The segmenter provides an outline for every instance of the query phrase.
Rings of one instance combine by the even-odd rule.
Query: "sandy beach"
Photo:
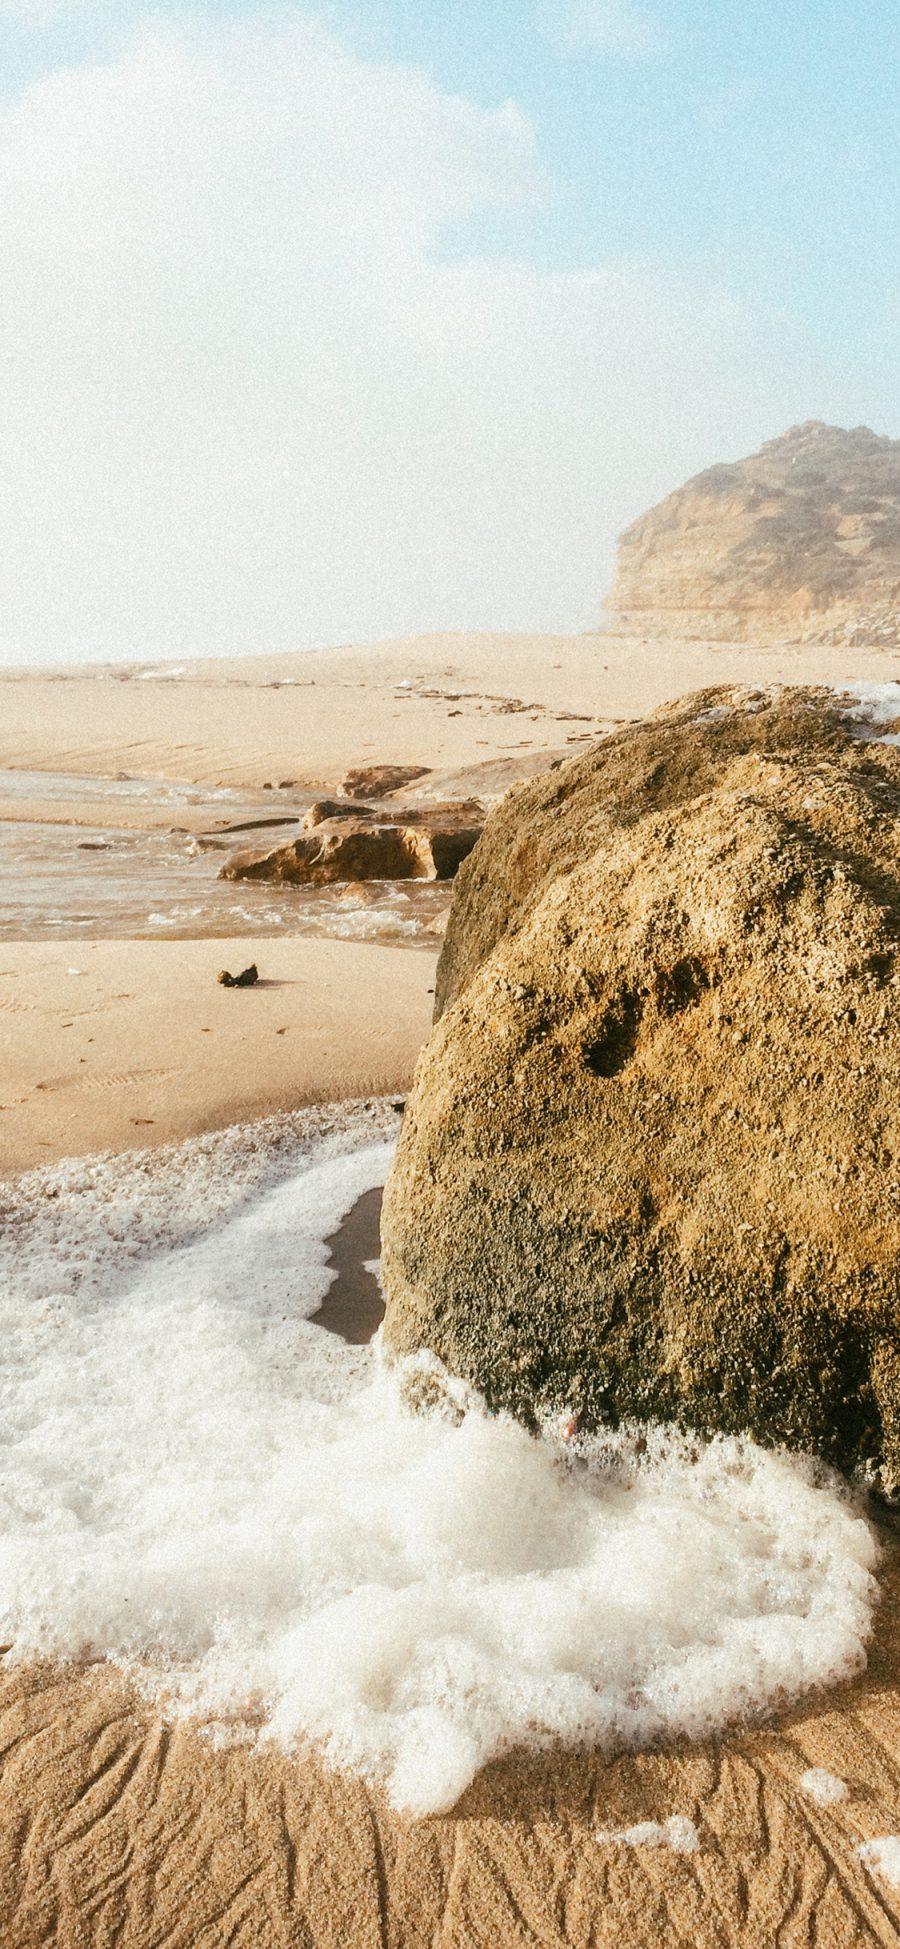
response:
[[[865,1871],[855,1850],[862,1841],[896,1829],[900,1818],[900,1664],[897,1648],[900,1571],[895,1550],[885,1568],[876,1639],[865,1678],[766,1727],[704,1747],[605,1760],[589,1754],[502,1761],[485,1770],[451,1816],[410,1823],[360,1783],[312,1764],[235,1749],[219,1752],[185,1728],[167,1728],[109,1668],[80,1673],[44,1667],[8,1675],[0,1692],[4,1768],[0,1793],[0,1894],[10,1949],[46,1942],[149,1944],[315,1945],[315,1949],[432,1949],[614,1949],[677,1945],[677,1949],[799,1949],[810,1942],[837,1949],[897,1943],[897,1894]],[[596,1834],[673,1814],[687,1814],[701,1835],[697,1852],[598,1844]],[[836,1806],[819,1806],[799,1782],[815,1766],[847,1780],[849,1795]]]
[[[522,636],[471,633],[437,635],[280,657],[39,672],[0,672],[0,767],[114,776],[119,772],[214,786],[265,787],[290,779],[297,786],[334,790],[351,767],[397,763],[431,768],[447,796],[455,795],[457,774],[490,762],[495,786],[529,768],[538,753],[565,754],[612,723],[643,715],[667,700],[718,683],[887,681],[897,671],[895,652],[818,645],[770,647],[609,636]]]
[[[65,1156],[179,1141],[202,1131],[313,1103],[405,1091],[431,1016],[434,960],[423,952],[326,940],[105,941],[71,944],[0,943],[0,1059],[3,1077],[0,1116],[0,1167],[5,1175]],[[219,968],[244,968],[255,955],[261,978],[253,989],[229,990],[216,983]]]
[[[172,1727],[112,1666],[35,1664],[8,1670],[0,1686],[0,1910],[7,1949],[116,1944],[118,1949],[309,1945],[309,1949],[600,1949],[676,1949],[854,1949],[900,1941],[900,1893],[859,1859],[860,1843],[900,1832],[900,1545],[886,1520],[875,1636],[865,1674],[774,1719],[707,1744],[609,1759],[591,1753],[515,1754],[484,1769],[451,1814],[414,1821],[393,1811],[380,1791],[310,1760],[215,1745],[189,1726]],[[249,792],[336,789],[352,768],[384,764],[424,767],[409,795],[496,795],[517,778],[669,698],[720,682],[887,682],[899,674],[891,652],[651,643],[604,637],[439,636],[255,662],[0,676],[0,765],[9,772],[138,778]],[[285,934],[229,938],[0,940],[0,1174],[9,1177],[66,1158],[160,1146],[301,1106],[405,1093],[430,1022],[436,948]],[[208,809],[169,808],[150,790],[124,814],[40,792],[7,796],[0,776],[0,817],[47,828],[124,820],[136,829],[207,829]],[[686,1815],[700,1836],[696,1852],[597,1841],[605,1833]],[[373,1208],[335,1257],[352,1312],[372,1252]],[[808,1768],[824,1768],[847,1784],[844,1799],[820,1805],[800,1783]],[[246,992],[218,987],[216,973],[257,961],[261,981]]]
[[[0,0],[0,340],[4,355],[0,576],[0,1949],[900,1949],[900,453],[898,8],[599,0],[451,6],[304,0]]]

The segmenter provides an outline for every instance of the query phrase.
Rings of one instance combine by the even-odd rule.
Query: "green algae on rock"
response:
[[[587,1426],[637,1415],[809,1450],[846,1469],[867,1465],[888,1492],[900,1489],[900,749],[873,740],[848,698],[817,690],[703,692],[632,726],[507,795],[459,873],[437,985],[436,1026],[419,1065],[383,1207],[384,1340],[396,1352],[426,1345],[500,1407],[530,1422],[567,1407]]]

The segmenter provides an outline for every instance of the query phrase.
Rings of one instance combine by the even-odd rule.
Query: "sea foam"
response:
[[[808,1463],[731,1438],[703,1444],[662,1428],[628,1429],[590,1441],[539,1439],[485,1407],[428,1360],[391,1370],[376,1346],[351,1349],[313,1320],[333,1278],[325,1242],[362,1193],[384,1181],[396,1119],[387,1106],[368,1106],[226,1132],[171,1151],[60,1166],[6,1186],[0,1278],[0,1630],[13,1658],[115,1659],[170,1716],[190,1714],[222,1736],[274,1741],[290,1752],[313,1740],[329,1760],[385,1782],[393,1803],[419,1815],[450,1808],[484,1763],[517,1745],[639,1745],[680,1734],[698,1737],[850,1674],[863,1665],[875,1594],[876,1542],[846,1490]],[[408,1405],[423,1390],[438,1402],[426,1415]]]
[[[661,1822],[647,1820],[619,1830],[601,1830],[595,1837],[598,1843],[605,1845],[624,1845],[630,1847],[665,1847],[676,1853],[692,1853],[697,1851],[700,1845],[700,1838],[696,1827],[690,1818],[682,1815],[672,1815]]]
[[[801,1775],[799,1783],[801,1790],[818,1804],[824,1806],[837,1805],[848,1797],[848,1785],[843,1779],[820,1767],[813,1767],[808,1769]]]
[[[900,734],[884,727],[894,725],[900,717],[900,682],[851,681],[839,687],[841,691],[856,698],[856,704],[848,714],[861,738],[866,741],[894,745],[900,742]]]

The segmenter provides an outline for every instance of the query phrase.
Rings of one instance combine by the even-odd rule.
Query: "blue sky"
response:
[[[528,0],[427,7],[409,0],[335,1],[319,10],[231,3],[191,9],[0,0],[0,277],[6,290],[2,345],[17,387],[0,488],[15,519],[0,574],[0,655],[4,660],[276,649],[432,627],[589,627],[611,576],[615,533],[641,507],[711,460],[742,453],[798,418],[822,417],[900,435],[900,14],[894,5],[717,0]]]
[[[900,9],[886,0],[662,0],[656,7],[504,4],[498,0],[441,8],[398,0],[363,14],[344,4],[331,13],[363,45],[425,63],[445,85],[491,103],[511,94],[531,118],[560,193],[551,216],[532,235],[543,256],[571,262],[624,251],[702,258],[740,279],[764,280],[772,297],[804,307],[842,334],[850,308],[859,321],[880,298],[896,319],[900,275]]]

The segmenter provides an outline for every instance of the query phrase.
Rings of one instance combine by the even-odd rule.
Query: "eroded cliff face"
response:
[[[651,636],[672,635],[739,641],[790,640],[900,645],[900,444],[862,427],[848,430],[809,421],[768,442],[750,458],[709,468],[634,522],[620,538],[617,579],[610,604],[619,632]]]
[[[385,1198],[382,1231],[386,1345],[401,1353],[425,1345],[499,1407],[530,1421],[572,1409],[586,1428],[636,1415],[808,1449],[845,1468],[868,1466],[890,1494],[900,1493],[900,1347],[897,1066],[900,1052],[900,751],[873,738],[852,700],[819,691],[718,691],[681,701],[507,796],[459,874],[437,987],[437,1026],[419,1064]]]

